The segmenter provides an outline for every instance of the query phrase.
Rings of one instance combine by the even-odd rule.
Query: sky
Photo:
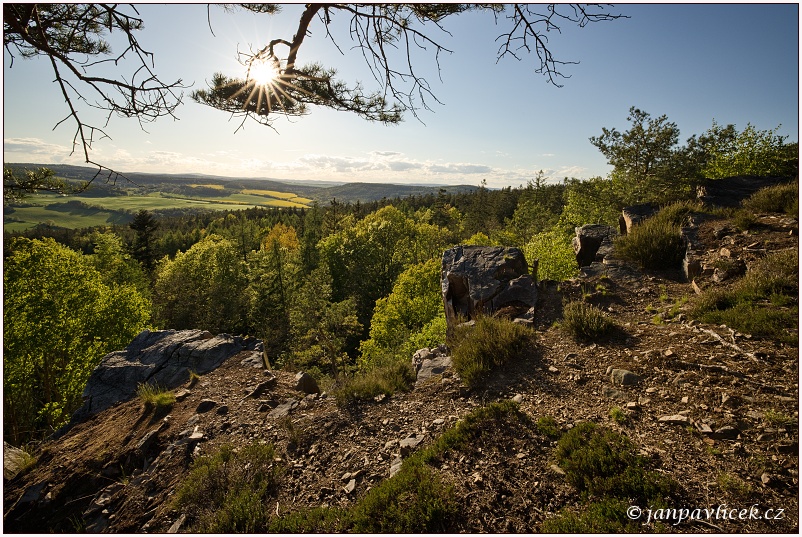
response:
[[[607,11],[630,17],[548,32],[549,47],[558,60],[577,62],[561,68],[566,77],[557,88],[536,72],[533,56],[497,59],[498,37],[509,25],[502,15],[496,22],[491,13],[467,13],[444,21],[445,33],[433,28],[432,35],[453,52],[440,54],[438,68],[431,54],[415,57],[415,68],[426,78],[439,102],[396,125],[373,124],[348,113],[316,108],[303,118],[277,118],[272,129],[250,121],[239,128],[242,120],[190,100],[189,92],[206,87],[214,72],[244,77],[244,69],[237,61],[237,51],[262,48],[272,38],[292,39],[303,6],[286,4],[278,16],[225,12],[220,6],[200,4],[136,5],[146,26],[137,36],[142,47],[155,54],[155,71],[164,82],[180,79],[188,86],[175,120],[168,117],[141,126],[135,119],[112,117],[104,130],[109,138],[96,140],[89,158],[118,171],[346,182],[488,185],[493,188],[524,185],[541,171],[548,180],[607,176],[612,168],[588,138],[601,135],[603,127],[628,130],[627,113],[632,106],[677,124],[682,142],[709,129],[714,123],[776,131],[790,142],[799,141],[799,4],[617,4]],[[46,58],[13,59],[4,50],[3,87],[4,161],[83,165],[82,151],[70,156],[75,126],[68,121],[56,126],[69,113]],[[348,17],[334,14],[331,28],[340,49],[326,39],[323,23],[316,19],[299,54],[299,63],[317,61],[336,68],[343,80],[362,81],[369,90],[373,81],[363,59],[348,40]],[[80,110],[86,122],[103,124],[104,119],[85,106]]]

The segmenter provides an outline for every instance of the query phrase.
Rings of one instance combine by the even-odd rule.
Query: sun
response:
[[[265,87],[273,84],[273,83],[280,74],[279,70],[274,62],[267,60],[255,60],[250,65],[248,75],[248,80],[253,82],[255,85]]]

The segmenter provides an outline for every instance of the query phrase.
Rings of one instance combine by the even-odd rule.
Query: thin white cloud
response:
[[[493,168],[485,165],[457,163],[450,163],[443,165],[439,164],[426,166],[428,170],[433,173],[460,174],[479,174],[492,172]]]
[[[40,156],[43,155],[50,155],[49,159],[62,159],[71,151],[67,147],[60,145],[48,143],[38,138],[4,138],[4,153],[23,153]]]

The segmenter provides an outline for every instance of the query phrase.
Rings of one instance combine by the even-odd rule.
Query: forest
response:
[[[535,173],[525,186],[490,189],[483,182],[471,191],[445,191],[363,203],[340,202],[313,203],[307,208],[260,208],[232,211],[209,211],[158,218],[142,209],[129,224],[73,229],[40,226],[26,231],[4,232],[4,439],[15,446],[39,441],[65,424],[81,403],[81,394],[89,374],[106,353],[123,348],[142,329],[205,329],[211,332],[250,335],[265,341],[265,360],[270,368],[309,372],[329,392],[358,379],[371,378],[377,386],[366,391],[402,389],[410,382],[409,357],[418,348],[435,346],[447,341],[439,280],[442,251],[459,244],[518,246],[531,266],[537,259],[537,280],[565,280],[579,273],[571,244],[575,226],[591,223],[616,225],[622,207],[648,202],[660,206],[694,199],[699,181],[736,176],[798,177],[798,143],[749,125],[742,130],[714,123],[708,131],[678,146],[679,129],[664,116],[654,117],[633,107],[628,118],[632,126],[625,133],[606,129],[590,140],[605,156],[614,169],[608,177],[547,183],[542,173]],[[4,193],[13,175],[4,172]]]

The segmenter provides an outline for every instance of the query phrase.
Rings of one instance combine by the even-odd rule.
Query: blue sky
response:
[[[90,158],[122,172],[201,173],[232,176],[314,180],[477,185],[484,179],[490,187],[521,186],[541,169],[548,178],[606,176],[611,167],[588,139],[601,134],[602,126],[626,131],[629,106],[636,106],[656,117],[664,114],[679,127],[681,142],[712,127],[713,120],[742,129],[749,123],[764,131],[780,126],[779,133],[797,142],[799,109],[799,4],[620,4],[610,10],[631,18],[592,24],[584,28],[563,26],[561,33],[550,32],[548,41],[557,59],[581,62],[562,69],[569,76],[558,89],[534,72],[534,58],[496,60],[496,38],[506,26],[502,17],[496,25],[491,14],[469,13],[444,22],[451,35],[434,32],[453,53],[440,56],[441,74],[429,56],[417,66],[443,104],[394,126],[370,123],[349,114],[316,108],[305,118],[276,120],[275,130],[250,122],[237,132],[241,120],[191,101],[187,91],[176,121],[165,117],[140,129],[138,121],[113,117],[105,130],[111,139],[97,140]],[[260,48],[272,37],[292,38],[302,6],[288,5],[278,17],[226,12],[216,5],[210,9],[211,34],[205,4],[139,5],[146,27],[139,35],[140,44],[155,54],[155,70],[164,81],[182,80],[194,89],[203,88],[216,70],[232,76],[245,74],[236,60],[237,49]],[[4,52],[4,162],[82,163],[82,155],[69,156],[75,127],[68,122],[53,128],[68,112],[45,59],[25,60],[17,57],[11,69],[8,53]],[[372,81],[360,56],[341,38],[342,55],[325,39],[321,22],[314,21],[298,61],[319,61],[336,68],[345,80]],[[334,32],[347,32],[347,16],[334,17]]]

